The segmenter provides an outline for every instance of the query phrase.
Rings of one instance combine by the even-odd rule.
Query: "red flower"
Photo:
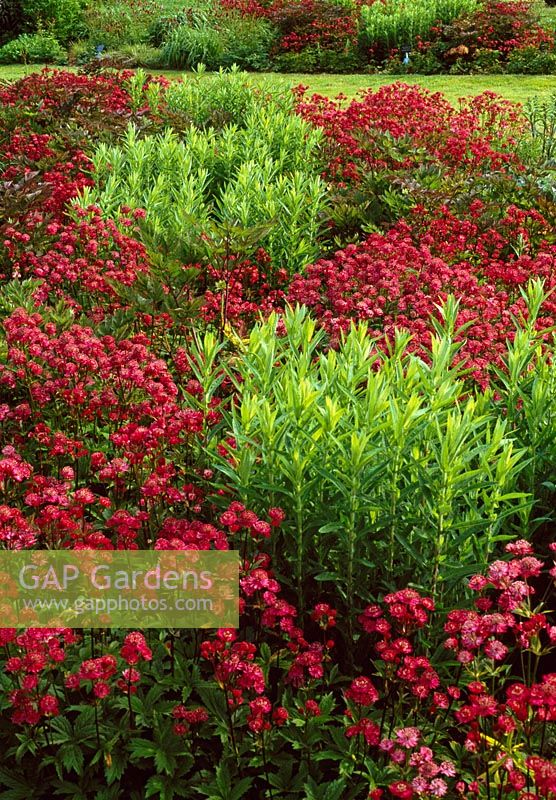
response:
[[[120,652],[121,657],[130,665],[136,664],[141,660],[151,661],[152,657],[152,652],[147,645],[144,635],[136,631],[131,633],[127,634]]]
[[[389,791],[393,796],[402,800],[410,800],[413,796],[413,790],[410,784],[405,781],[396,781],[388,786]]]
[[[362,676],[355,679],[354,680],[349,688],[344,693],[346,698],[354,702],[359,705],[370,706],[377,702],[379,696],[377,691],[371,681],[366,677]]]

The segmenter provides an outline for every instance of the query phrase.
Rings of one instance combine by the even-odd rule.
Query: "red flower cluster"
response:
[[[93,112],[99,111],[105,114],[124,114],[130,110],[128,94],[122,86],[126,73],[118,75],[99,74],[95,75],[75,74],[68,72],[45,69],[41,72],[34,72],[14,83],[4,85],[0,91],[0,104],[14,108],[23,107],[29,112],[39,111],[45,115],[54,115],[61,111],[77,113],[85,119]]]
[[[556,247],[542,239],[549,226],[538,212],[527,212],[511,207],[499,224],[482,231],[478,220],[483,206],[477,201],[470,211],[477,219],[459,220],[446,208],[413,224],[400,222],[385,234],[372,234],[360,245],[349,245],[329,259],[321,260],[308,267],[304,274],[295,276],[290,287],[288,301],[309,306],[335,341],[348,329],[352,320],[368,320],[372,334],[380,338],[393,338],[395,327],[409,330],[414,336],[413,347],[430,344],[431,321],[439,316],[438,307],[450,293],[460,301],[457,326],[466,326],[456,337],[463,343],[458,357],[480,382],[486,382],[491,363],[499,365],[514,331],[513,318],[526,315],[525,301],[520,291],[534,275],[543,279],[548,290],[556,285]],[[539,328],[549,327],[555,318],[556,304],[549,298],[544,306],[537,324]],[[519,239],[523,246],[518,256],[511,246]]]
[[[237,641],[237,633],[231,629],[220,629],[214,641],[204,641],[201,645],[201,654],[203,658],[212,662],[214,670],[214,677],[217,683],[225,691],[228,704],[233,710],[244,703],[244,692],[252,691],[257,695],[262,695],[265,689],[265,682],[262,670],[254,661],[257,649],[252,643]]]
[[[441,93],[434,94],[420,87],[396,83],[363,93],[361,98],[344,107],[341,99],[333,100],[317,95],[306,100],[303,87],[299,88],[297,111],[306,119],[323,129],[327,141],[328,161],[328,176],[340,182],[361,180],[369,170],[419,168],[425,156],[429,162],[450,170],[463,169],[468,174],[479,171],[500,169],[510,164],[520,164],[515,154],[516,136],[524,123],[516,106],[488,92],[461,103],[460,109],[453,108]],[[392,139],[411,143],[411,148],[403,148],[398,152],[390,145]]]
[[[243,335],[247,333],[251,324],[259,319],[261,314],[266,315],[283,307],[288,278],[288,273],[284,268],[273,269],[269,256],[263,249],[259,249],[253,261],[234,258],[230,258],[226,266],[199,266],[199,288],[202,293],[201,313],[205,322],[218,324],[223,328],[229,322]]]
[[[181,704],[174,707],[172,711],[172,716],[176,721],[172,728],[177,735],[186,735],[190,730],[191,726],[200,725],[209,720],[209,715],[205,708],[201,707],[197,707],[192,709],[187,709]]]
[[[5,229],[3,245],[10,265],[11,273],[8,278],[30,278],[39,279],[41,284],[34,296],[37,304],[52,302],[61,297],[76,311],[86,309],[99,319],[110,312],[116,298],[113,283],[131,285],[139,273],[148,272],[147,256],[143,245],[135,239],[121,232],[113,221],[103,219],[100,209],[93,207],[86,210],[77,209],[78,222],[51,222],[42,226],[40,232],[40,252],[35,241],[39,223],[36,219],[28,221],[24,233],[11,226]],[[121,219],[120,224],[131,223],[130,219]]]
[[[535,595],[534,579],[539,576],[543,568],[543,562],[533,556],[531,545],[523,540],[508,545],[509,551],[514,557],[507,561],[496,561],[491,564],[485,576],[474,576],[470,581],[470,588],[483,594],[475,602],[478,611],[462,610],[449,612],[445,630],[450,635],[444,646],[457,653],[458,660],[463,664],[472,663],[481,653],[493,661],[503,661],[512,645],[516,642],[519,648],[527,650],[533,647],[540,653],[545,648],[553,647],[556,642],[556,627],[550,625],[545,615],[541,613],[523,612],[530,607],[530,601]]]
[[[531,13],[531,4],[525,0],[489,0],[471,16],[473,30],[476,31],[476,41],[478,46],[485,49],[496,50],[506,54],[517,48],[532,46],[537,46],[542,42],[553,43],[553,36],[539,25],[532,22]]]
[[[109,695],[111,691],[110,680],[117,672],[117,659],[113,656],[109,654],[90,659],[84,660],[81,664],[77,673],[68,675],[65,682],[66,687],[70,689],[75,689],[79,688],[81,684],[90,682],[94,696],[99,699],[103,699]]]
[[[371,706],[375,704],[379,696],[377,690],[368,678],[361,676],[353,681],[348,689],[344,691],[345,698],[353,702],[358,705],[365,706]]]
[[[267,2],[255,0],[220,0],[223,8],[236,10],[247,16],[265,17],[277,27],[281,35],[276,48],[278,52],[298,52],[307,47],[317,47],[322,50],[340,51],[349,43],[356,41],[358,29],[358,9],[361,4],[360,0],[356,1],[351,8],[339,5],[329,0],[271,0]]]
[[[59,698],[51,693],[52,679],[52,672],[58,669],[66,658],[66,647],[74,644],[77,640],[75,633],[68,629],[30,629],[18,634],[15,629],[3,628],[0,637],[0,645],[4,647],[16,646],[18,654],[7,657],[4,670],[14,678],[18,688],[8,692],[7,696],[12,709],[11,720],[18,725],[37,725],[42,718],[59,715]]]
[[[127,634],[120,652],[121,657],[125,660],[128,665],[137,665],[141,660],[150,661],[152,658],[152,651],[147,645],[144,635],[137,631]]]

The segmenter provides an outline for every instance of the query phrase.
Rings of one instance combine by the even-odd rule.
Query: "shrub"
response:
[[[443,65],[435,56],[432,52],[428,51],[422,52],[417,51],[411,54],[409,62],[406,65],[400,55],[396,55],[388,59],[385,63],[384,69],[388,73],[397,75],[402,74],[420,74],[429,75],[441,73],[444,69]]]
[[[172,31],[163,48],[162,58],[164,65],[173,68],[186,69],[195,67],[199,64],[203,64],[210,70],[218,69],[222,64],[225,54],[225,44],[220,32],[209,24],[197,27],[192,27],[188,25],[181,25]]]
[[[178,2],[173,10],[169,5],[165,4],[150,22],[149,27],[149,42],[153,45],[159,47],[164,44],[173,30],[181,25],[187,25],[194,27],[213,22],[219,15],[218,10],[211,2],[197,0],[193,6],[184,6],[182,2]]]
[[[552,74],[556,73],[556,52],[542,51],[537,47],[526,47],[524,48],[514,49],[509,55],[506,67],[506,71],[510,73],[525,74]]]
[[[275,55],[272,62],[274,71],[286,73],[300,73],[311,74],[319,71],[319,52],[310,47],[308,47],[298,52],[296,51],[282,52]]]
[[[83,0],[21,0],[21,8],[24,18],[25,29],[32,32],[43,29],[48,30],[58,41],[64,44],[79,38],[83,33]]]
[[[244,69],[258,70],[263,71],[268,69],[270,65],[269,55],[276,39],[276,32],[272,24],[266,20],[243,16],[239,14],[230,13],[219,19],[219,28],[226,41],[226,52],[222,66],[229,66],[235,64]]]
[[[349,51],[357,44],[357,19],[352,8],[327,0],[275,0],[264,13],[279,30],[280,38],[277,48],[278,52],[287,51],[299,52],[307,48],[314,48],[318,51],[327,50],[338,53]]]
[[[195,25],[181,25],[172,30],[164,46],[163,53],[164,62],[167,66],[181,68],[191,68],[203,63],[210,71],[236,64],[243,69],[266,69],[269,64],[269,54],[275,35],[273,28],[266,20],[249,17],[244,17],[239,14],[230,13],[211,21],[204,21]]]
[[[265,102],[278,111],[293,111],[294,98],[292,94],[279,88],[271,81],[260,83],[255,87],[247,81],[247,76],[236,67],[232,67],[229,71],[220,70],[217,74],[206,75],[203,69],[194,71],[192,75],[181,81],[172,82],[166,90],[164,98],[169,114],[184,118],[179,121],[180,126],[186,125],[190,122],[199,127],[208,127],[221,128],[227,124],[233,124],[240,128],[244,128],[249,115]],[[178,119],[174,119],[174,124],[178,124]]]
[[[461,376],[455,333],[457,306],[447,301],[444,324],[438,322],[422,357],[406,353],[411,338],[404,333],[393,334],[388,347],[379,350],[365,322],[350,327],[335,351],[326,350],[327,339],[304,309],[286,312],[282,326],[275,317],[254,328],[230,377],[238,388],[238,400],[224,416],[225,424],[213,446],[221,452],[219,469],[234,486],[241,501],[256,511],[269,502],[281,506],[286,516],[275,552],[281,574],[291,576],[302,608],[304,596],[318,592],[314,583],[341,596],[347,610],[366,602],[366,593],[408,580],[449,597],[461,576],[486,562],[498,544],[519,527],[519,511],[528,508],[527,496],[520,494],[520,477],[527,466],[515,432],[504,419],[504,397],[497,406],[493,395],[471,390]],[[545,357],[539,357],[536,375],[552,398]],[[521,343],[532,354],[538,341],[530,329]],[[537,476],[539,486],[553,468],[546,463]]]
[[[87,36],[94,45],[102,44],[108,49],[113,49],[125,45],[147,43],[149,27],[151,20],[151,15],[138,13],[133,5],[125,0],[117,0],[115,2],[92,4],[85,9],[84,16]]]
[[[279,53],[273,57],[273,69],[279,72],[290,73],[310,73],[319,72],[342,73],[354,73],[360,71],[363,67],[363,61],[361,55],[356,49],[346,48],[340,51],[335,51],[331,49],[321,49],[317,47],[308,46],[299,51],[293,50]]]
[[[526,213],[513,208],[493,226],[482,230],[480,225],[481,203],[475,202],[468,220],[462,222],[443,209],[423,220],[423,227],[402,222],[394,226],[385,234],[373,234],[363,243],[349,246],[333,256],[308,267],[304,274],[297,276],[290,287],[290,301],[302,303],[313,309],[321,323],[336,342],[348,331],[352,321],[367,320],[375,336],[392,338],[396,326],[408,330],[413,334],[415,343],[426,344],[434,323],[435,309],[447,293],[455,293],[460,304],[457,325],[466,331],[457,357],[480,383],[487,384],[495,366],[501,367],[507,341],[513,331],[510,313],[522,315],[526,311],[521,293],[528,279],[534,276],[546,281],[547,290],[556,285],[556,250],[547,240],[551,226],[535,212]],[[543,324],[552,325],[553,304],[549,301],[543,309]],[[496,227],[504,231],[505,239],[496,238]],[[522,247],[519,257],[514,250],[519,240]],[[427,246],[419,244],[427,230]]]
[[[115,59],[120,59],[126,63],[126,67],[143,67],[149,69],[155,69],[160,67],[162,63],[162,52],[159,48],[152,47],[146,44],[132,44],[122,46],[110,54]]]
[[[0,48],[0,63],[64,63],[67,54],[58,41],[50,34],[40,32],[35,34],[22,34],[17,38]]]
[[[434,28],[430,33],[429,42],[421,42],[420,47],[424,50],[431,50],[447,67],[458,61],[472,65],[476,58],[489,51],[498,53],[500,62],[504,63],[508,56],[513,50],[543,45],[549,47],[553,42],[553,35],[539,26],[538,19],[530,3],[519,0],[489,0],[472,13],[466,14],[448,24]]]
[[[68,63],[71,65],[81,65],[91,61],[96,55],[95,49],[91,42],[86,40],[80,40],[71,44],[68,49]]]
[[[179,12],[178,14],[159,16],[149,25],[148,36],[148,40],[151,45],[155,47],[162,47],[174,30],[181,25],[186,25],[190,20],[190,15],[185,12]]]
[[[472,66],[473,71],[475,72],[491,74],[500,74],[505,71],[501,52],[497,50],[488,49],[479,49],[475,51]]]
[[[0,4],[0,46],[16,36],[20,33],[22,26],[22,12],[20,0],[3,0]]]
[[[325,49],[319,50],[319,57],[318,62],[320,71],[334,73],[356,73],[360,71],[364,68],[364,60],[360,51],[355,47],[347,47],[342,51],[337,52],[331,49]]]
[[[204,256],[211,260],[211,245],[203,242],[202,233],[208,242],[214,224],[214,245],[244,258],[252,255],[261,245],[268,251],[274,264],[292,272],[309,263],[318,251],[317,237],[325,202],[325,185],[318,175],[315,151],[320,138],[301,120],[263,102],[246,115],[243,129],[227,124],[221,131],[188,129],[181,140],[170,129],[160,135],[139,139],[135,128],[130,128],[122,146],[98,148],[93,158],[97,186],[83,194],[83,204],[98,204],[109,213],[118,214],[122,205],[147,209],[143,232],[151,246],[155,243],[167,250],[179,243],[181,258],[193,263]]]
[[[348,105],[317,96],[304,100],[300,98],[298,112],[324,130],[323,154],[328,164],[327,175],[336,185],[331,208],[332,218],[337,234],[351,241],[363,231],[370,231],[401,216],[412,216],[415,205],[436,208],[444,203],[467,209],[472,199],[478,198],[500,210],[502,202],[516,202],[520,192],[514,174],[523,172],[523,166],[516,152],[516,131],[524,129],[525,123],[518,109],[488,93],[469,100],[456,110],[438,94],[434,95],[416,86],[393,84],[382,87],[375,92],[366,92]]]

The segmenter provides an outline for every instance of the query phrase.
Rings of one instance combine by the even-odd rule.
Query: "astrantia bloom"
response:
[[[352,700],[355,704],[366,706],[371,706],[377,701],[379,696],[376,689],[368,678],[362,676],[355,679],[347,690],[344,692],[346,699]]]

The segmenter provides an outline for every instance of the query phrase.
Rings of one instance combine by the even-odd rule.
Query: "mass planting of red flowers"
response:
[[[431,217],[418,208],[419,221],[398,223],[385,234],[372,234],[362,244],[351,245],[312,265],[301,275],[295,276],[290,286],[288,300],[310,306],[335,341],[356,320],[367,320],[374,336],[392,338],[396,328],[407,328],[414,336],[413,346],[429,345],[433,319],[439,315],[439,307],[449,294],[455,294],[460,302],[457,324],[462,345],[459,357],[478,380],[485,381],[492,365],[499,364],[514,330],[513,318],[525,315],[525,301],[520,291],[534,275],[543,279],[551,289],[556,283],[556,247],[541,236],[549,233],[550,227],[539,213],[510,207],[505,217],[483,232],[480,227],[481,203],[477,200],[470,208],[470,219],[458,219],[445,207]],[[546,301],[537,323],[540,330],[554,325],[556,308],[551,298]],[[518,254],[511,244],[519,239],[524,246]]]
[[[463,176],[478,182],[496,175],[515,185],[511,200],[496,207],[478,196],[450,206],[433,192],[372,234],[359,230],[355,241],[331,247],[336,223],[323,224],[322,258],[291,277],[261,249],[250,259],[235,253],[222,262],[182,265],[191,272],[192,321],[163,304],[174,287],[154,282],[156,257],[141,240],[142,209],[124,209],[116,220],[97,207],[77,211],[70,201],[91,182],[90,157],[95,133],[113,143],[134,115],[124,75],[95,77],[45,72],[1,89],[0,180],[11,198],[0,239],[0,545],[1,549],[238,550],[240,558],[240,629],[119,631],[40,628],[15,629],[5,605],[0,640],[1,787],[29,794],[38,774],[44,786],[35,797],[71,796],[196,797],[200,787],[210,797],[277,797],[403,798],[555,799],[556,674],[551,660],[556,650],[554,599],[556,545],[538,536],[539,547],[519,537],[498,545],[485,568],[432,598],[422,585],[370,587],[371,602],[348,610],[330,580],[308,590],[305,605],[298,602],[289,558],[275,534],[288,523],[283,495],[275,492],[261,508],[238,496],[229,480],[237,441],[222,421],[241,389],[234,370],[254,321],[293,302],[307,305],[334,348],[353,321],[364,320],[382,344],[400,327],[410,329],[413,349],[426,349],[442,302],[450,293],[459,300],[456,335],[470,390],[495,379],[518,317],[527,314],[522,291],[533,276],[554,290],[556,257],[550,206],[535,209],[521,191],[526,165],[514,149],[524,127],[518,110],[488,94],[453,109],[442,97],[400,84],[367,94],[350,105],[298,95],[298,112],[326,132],[321,157],[333,204],[350,198],[379,170],[416,178],[424,158],[451,187]],[[553,296],[547,297],[536,322],[546,344],[556,316]],[[155,113],[142,109],[143,129],[165,125],[163,103]],[[223,464],[210,461],[206,440],[216,435]],[[244,7],[248,13],[278,13],[278,4]]]
[[[298,113],[325,131],[329,153],[327,175],[341,182],[357,182],[369,171],[387,167],[399,170],[418,167],[424,160],[449,172],[462,169],[466,172],[492,170],[519,164],[515,151],[518,135],[523,124],[517,108],[488,91],[464,102],[456,110],[440,93],[432,93],[419,87],[393,83],[365,93],[345,107],[341,99],[334,100],[317,95],[307,98],[301,86],[299,93]],[[411,147],[400,150],[385,145],[384,133],[396,140],[410,141]]]

